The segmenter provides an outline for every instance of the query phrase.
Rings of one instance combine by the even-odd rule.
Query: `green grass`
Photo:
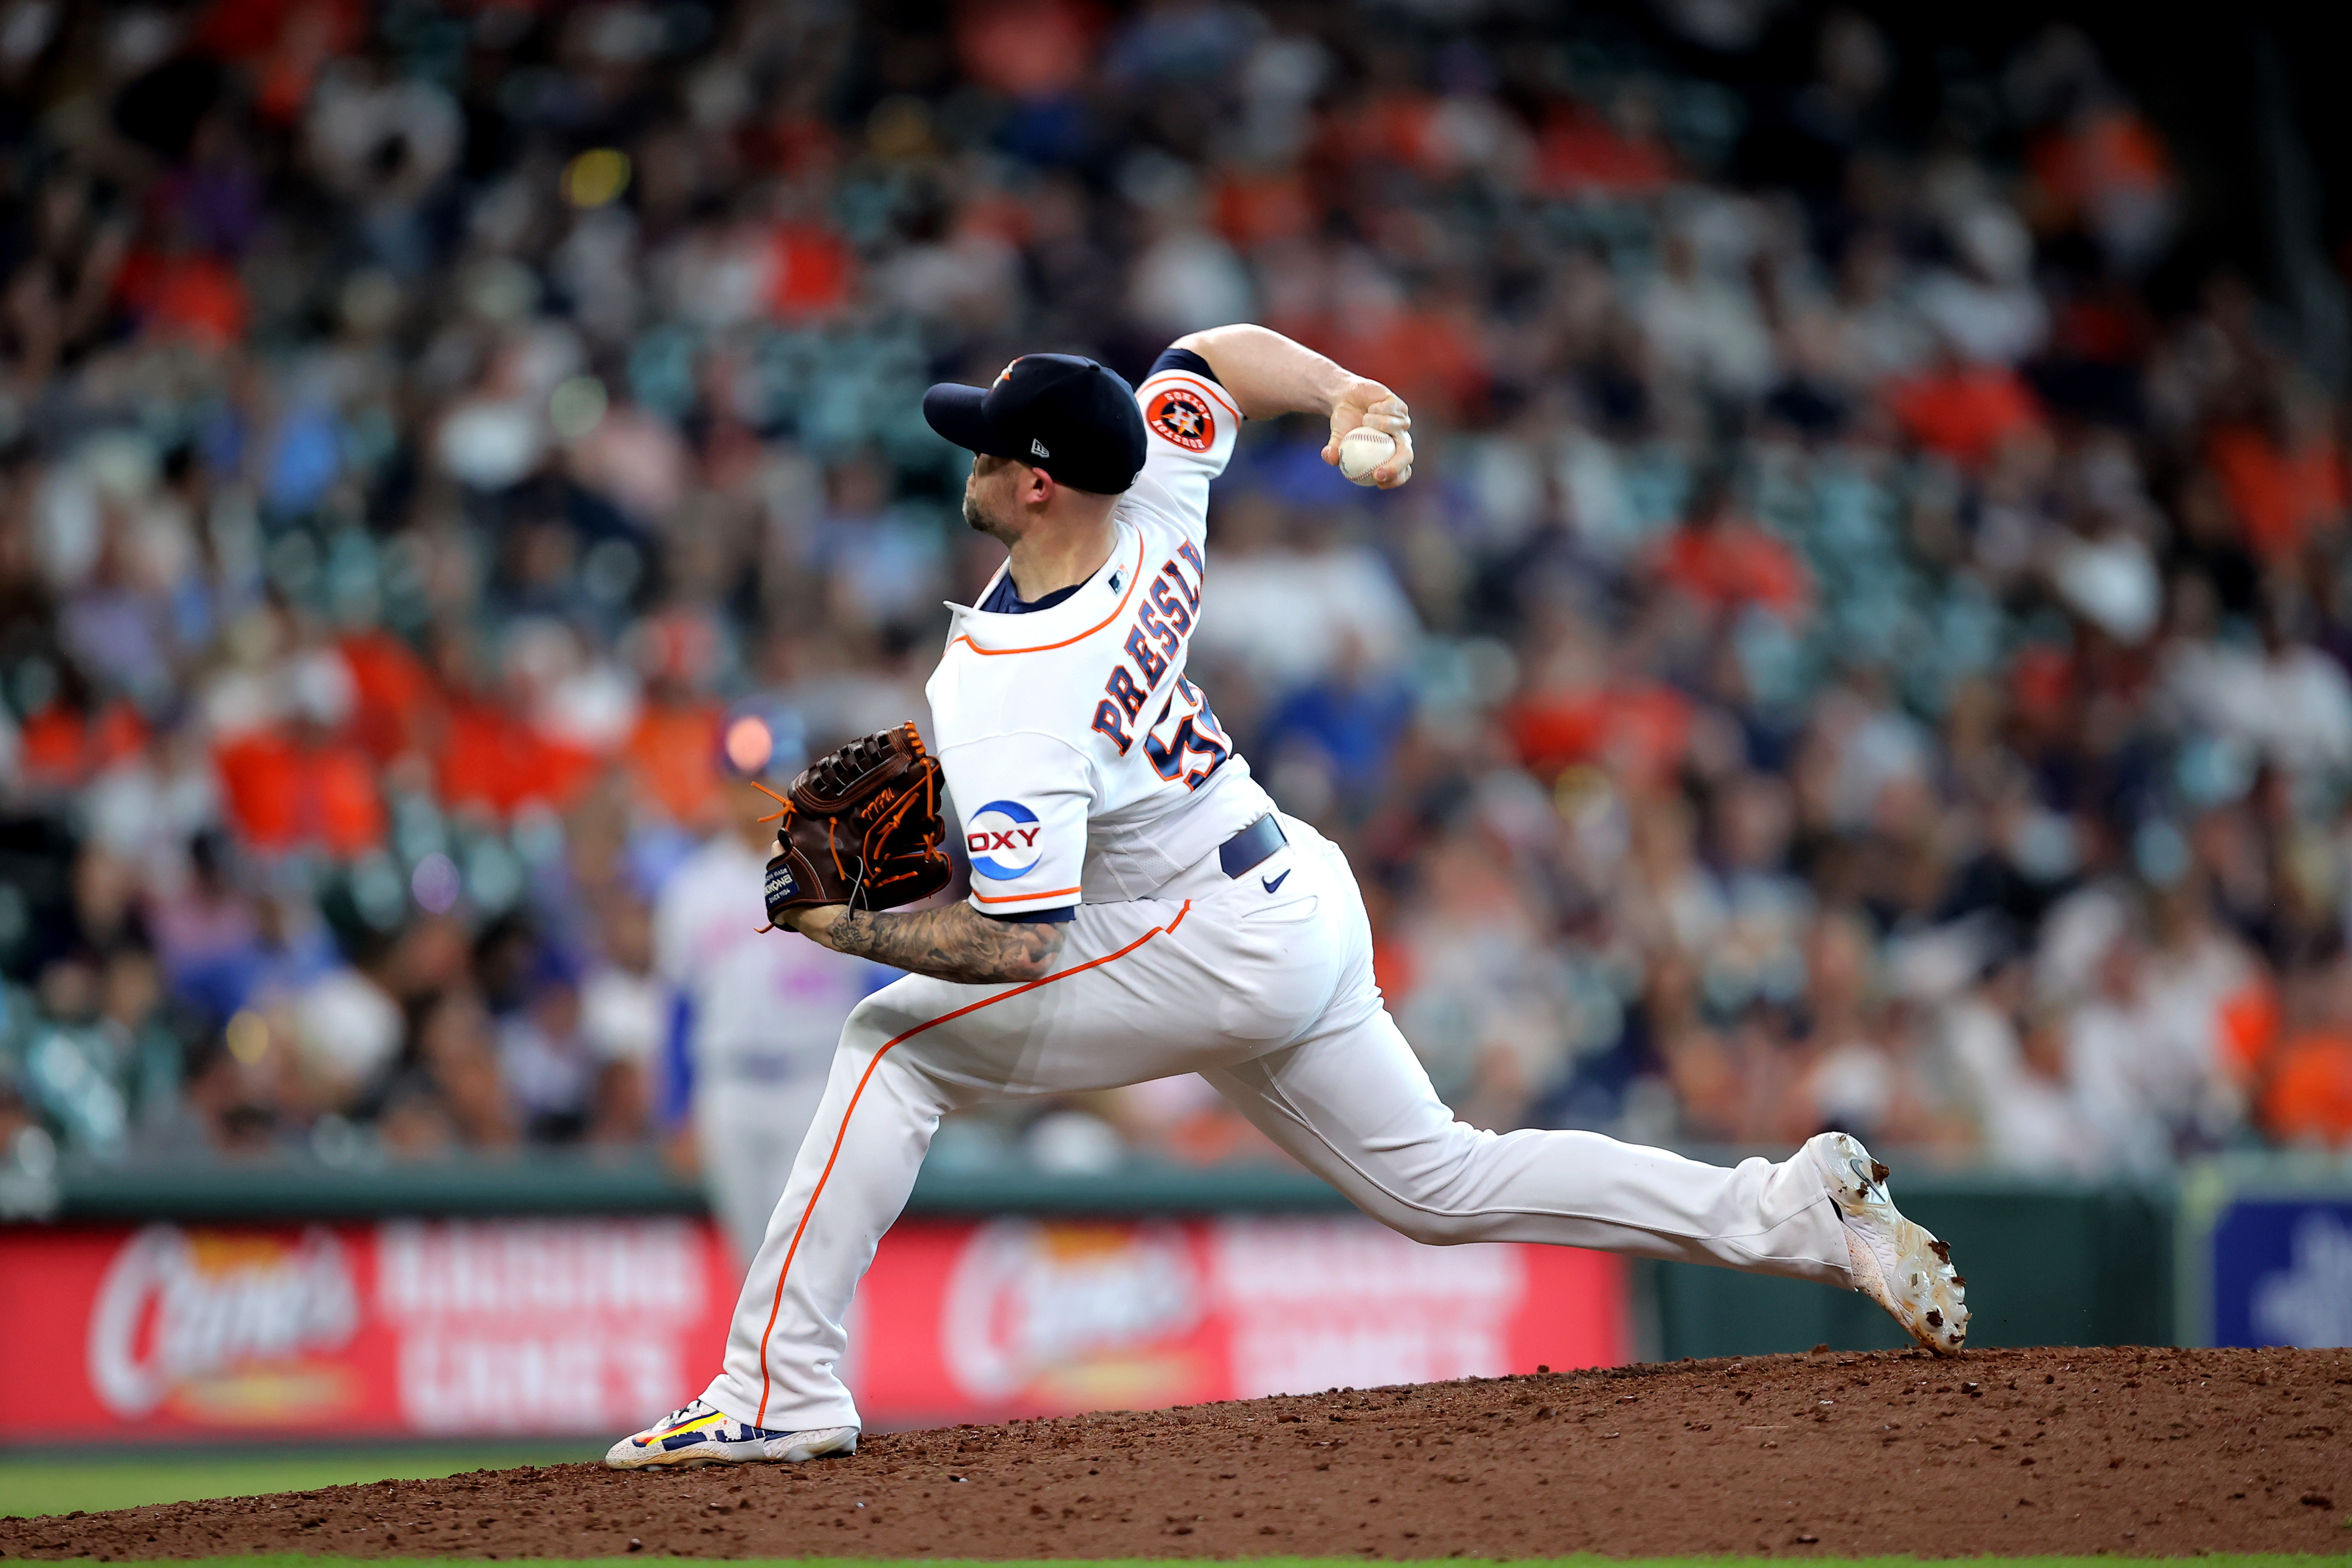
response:
[[[2034,1556],[1927,1560],[1901,1557],[1801,1559],[1811,1568],[2116,1568],[2114,1557]],[[1733,1564],[1781,1559],[1705,1558],[1615,1559],[1586,1555],[1517,1561],[1562,1568],[1729,1568]],[[2352,1563],[2352,1555],[2216,1554],[2199,1559],[2200,1568],[2335,1568]],[[924,1568],[1150,1568],[1164,1560],[1136,1559],[1103,1560],[997,1561],[924,1559]],[[381,1568],[384,1559],[280,1554],[194,1560],[237,1564],[237,1568]],[[738,1568],[893,1568],[904,1560],[799,1558],[735,1560]],[[1251,1568],[1363,1568],[1361,1558],[1266,1557],[1246,1559]],[[647,1560],[643,1556],[563,1561],[561,1568],[636,1568]],[[480,1568],[480,1559],[402,1559],[418,1568],[445,1563],[451,1568]],[[1425,1568],[1460,1568],[1461,1559],[1431,1560]],[[506,1563],[529,1563],[539,1560],[503,1559]],[[1413,1568],[1409,1563],[1385,1568]],[[113,1568],[134,1568],[127,1562]]]
[[[278,1450],[231,1456],[214,1449],[184,1457],[153,1453],[112,1457],[51,1458],[0,1451],[0,1518],[111,1510],[152,1503],[289,1491],[385,1479],[436,1478],[479,1468],[503,1469],[521,1465],[586,1461],[600,1457],[599,1446],[591,1440],[572,1447],[546,1445],[437,1448]]]

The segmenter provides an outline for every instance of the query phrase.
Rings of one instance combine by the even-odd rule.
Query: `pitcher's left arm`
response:
[[[907,971],[960,984],[992,984],[1036,980],[1049,972],[1063,948],[1067,923],[993,918],[961,901],[943,907],[912,911],[868,911],[840,905],[815,906],[795,915],[793,928],[824,945]]]

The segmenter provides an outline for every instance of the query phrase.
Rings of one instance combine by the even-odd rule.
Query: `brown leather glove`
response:
[[[779,852],[765,868],[765,900],[772,923],[782,925],[784,911],[831,903],[878,910],[920,900],[948,885],[953,871],[945,851],[940,770],[910,722],[856,741],[804,768],[785,795],[770,795],[784,804],[777,816]]]

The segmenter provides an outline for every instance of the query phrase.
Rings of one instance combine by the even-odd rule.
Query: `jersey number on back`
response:
[[[1143,747],[1157,773],[1172,782],[1181,777],[1188,789],[1197,789],[1228,757],[1232,750],[1203,695],[1187,678],[1178,677],[1176,689],[1143,739]],[[1180,696],[1194,709],[1178,719],[1166,742],[1160,740],[1159,728],[1166,722]],[[1205,765],[1187,771],[1187,757],[1205,758]]]

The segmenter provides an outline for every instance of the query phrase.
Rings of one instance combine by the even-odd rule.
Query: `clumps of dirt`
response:
[[[855,1457],[804,1465],[647,1475],[568,1465],[0,1523],[0,1556],[165,1558],[296,1551],[367,1556],[554,1556],[1126,1558],[1344,1554],[1380,1558],[1734,1554],[2344,1552],[2352,1542],[2352,1351],[2100,1349],[1979,1352],[1951,1363],[1918,1352],[1769,1357],[1510,1377],[876,1436]]]

